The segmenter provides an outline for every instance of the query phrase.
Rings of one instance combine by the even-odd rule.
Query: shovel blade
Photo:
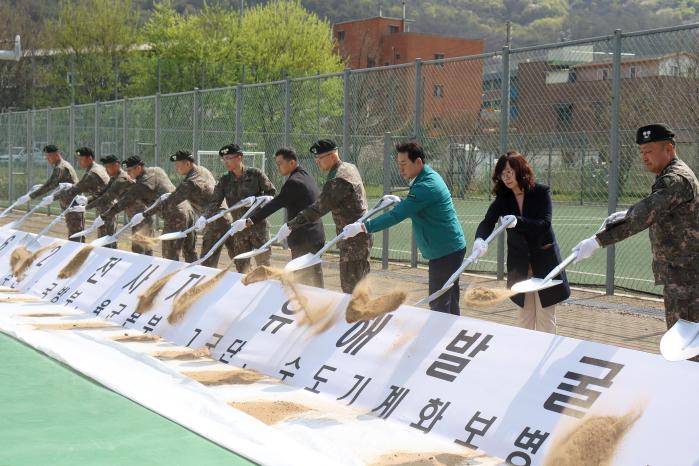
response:
[[[68,238],[73,239],[74,239],[82,237],[88,235],[93,229],[91,228],[89,228],[73,234]]]
[[[102,247],[113,243],[117,241],[117,237],[110,235],[108,236],[101,237],[88,244],[95,247]]]
[[[514,284],[511,289],[515,292],[520,293],[525,293],[537,291],[555,286],[560,284],[563,282],[560,280],[550,280],[545,282],[544,279],[538,278],[533,278]]]
[[[440,289],[428,296],[415,303],[415,305],[425,305],[430,303],[437,299],[452,289],[453,283]]]
[[[258,248],[260,249],[255,249],[235,256],[233,260],[248,259],[257,256],[266,252],[270,250],[269,248]]]
[[[680,319],[663,336],[660,343],[660,352],[665,359],[671,361],[676,361],[685,360],[693,357],[699,355],[699,323],[695,323]]]
[[[160,235],[157,239],[161,241],[166,241],[179,239],[184,238],[186,237],[186,233],[182,232],[170,232],[172,233],[167,233]]]
[[[284,269],[286,272],[296,271],[313,266],[320,263],[321,261],[320,257],[319,257],[314,254],[308,253],[304,255],[294,259],[287,263]]]

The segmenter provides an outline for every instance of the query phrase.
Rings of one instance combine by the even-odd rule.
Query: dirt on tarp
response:
[[[205,294],[212,290],[225,276],[231,266],[235,262],[231,262],[228,267],[220,271],[215,275],[194,285],[176,298],[173,304],[173,308],[167,319],[169,323],[173,325],[183,319],[189,309]]]
[[[195,360],[205,358],[211,358],[211,354],[208,348],[197,349],[187,348],[182,348],[178,349],[173,349],[156,351],[150,354],[153,357],[158,359],[173,360]]]
[[[475,450],[473,456],[468,456],[452,453],[428,452],[396,452],[385,454],[370,463],[370,466],[458,466],[474,464],[469,461],[480,455]]]
[[[32,253],[24,246],[18,246],[11,252],[9,261],[12,272],[16,275],[16,270],[22,262],[24,262]]]
[[[151,286],[138,296],[138,302],[135,311],[140,314],[143,314],[151,310],[156,298],[171,278],[181,270],[177,269],[165,275],[152,284]]]
[[[251,284],[263,281],[274,279],[279,279],[285,274],[285,270],[266,266],[259,266],[254,269],[242,277],[241,282],[243,285],[247,286]]]
[[[504,301],[512,296],[516,293],[508,289],[498,288],[474,287],[469,287],[464,294],[464,303],[467,305],[477,307],[485,307],[492,306]]]
[[[157,335],[150,333],[145,333],[135,334],[126,332],[122,334],[111,337],[112,340],[119,342],[150,342],[159,341],[161,338]]]
[[[60,317],[73,316],[77,314],[70,313],[48,312],[34,312],[30,313],[19,314],[16,316],[21,317],[46,318],[51,317]]]
[[[386,313],[392,312],[398,309],[406,300],[408,294],[406,290],[395,290],[386,292],[382,295],[375,298],[371,298],[372,291],[377,286],[373,286],[373,279],[367,276],[356,285],[346,310],[345,318],[347,323],[352,323],[363,320],[370,320]]]
[[[185,376],[205,385],[247,385],[270,378],[256,371],[249,369],[235,369],[233,370],[186,371],[181,374]]]
[[[580,422],[572,431],[553,441],[553,445],[545,458],[544,466],[610,466],[619,445],[627,432],[642,415],[642,409],[636,409],[622,416],[590,416]]]
[[[285,401],[248,401],[246,402],[229,402],[228,404],[236,409],[241,411],[255,418],[268,425],[273,425],[290,418],[296,417],[300,414],[314,410],[306,406],[297,403]]]
[[[0,298],[0,303],[5,302],[37,302],[41,301],[41,299],[37,297],[33,296],[3,296],[1,297]]]
[[[25,272],[27,271],[37,258],[47,251],[51,250],[60,243],[55,242],[41,248],[40,248],[33,252],[29,252],[25,247],[21,246],[14,250],[13,254],[22,247],[23,251],[19,254],[25,256],[11,267],[13,274],[18,280],[22,280]]]
[[[58,272],[58,278],[62,279],[69,278],[75,275],[80,269],[84,264],[92,251],[94,250],[94,246],[87,245],[80,249],[62,269]]]
[[[32,324],[35,329],[42,330],[86,330],[93,329],[114,328],[116,325],[105,321],[104,322],[94,321],[75,321],[71,322],[40,323]]]

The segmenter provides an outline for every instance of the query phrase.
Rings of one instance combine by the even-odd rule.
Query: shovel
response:
[[[119,236],[124,233],[127,229],[131,227],[133,222],[133,217],[129,222],[119,229],[112,235],[107,235],[96,239],[92,241],[89,245],[95,247],[102,247],[113,243],[117,241]],[[162,201],[159,197],[158,199],[145,210],[141,213],[145,214],[152,210]]]
[[[562,280],[556,280],[552,279],[559,274],[571,263],[577,258],[577,253],[574,252],[567,257],[544,278],[531,278],[517,283],[512,286],[512,291],[518,293],[525,293],[538,291],[555,286],[562,283]]]
[[[14,208],[21,204],[17,201],[17,200],[14,202],[1,213],[0,214],[0,218],[4,217]],[[31,194],[42,186],[41,184],[37,184],[32,187],[26,194],[27,195]]]
[[[245,207],[249,207],[254,204],[254,200],[253,202],[247,201],[248,197],[238,202],[232,206],[212,216],[207,219],[207,224],[211,223],[217,220],[225,215],[229,212]],[[197,228],[193,225],[185,230],[178,232],[173,232],[167,233],[160,235],[157,239],[161,241],[166,241],[180,239],[185,237]]]
[[[189,264],[186,268],[189,268],[201,264],[214,254],[217,249],[225,242],[227,238],[242,230],[237,227],[231,227],[211,248],[206,255],[202,257],[198,260]],[[256,198],[245,213],[241,216],[239,220],[246,220],[256,209],[270,200],[271,196],[261,196]],[[237,204],[230,208],[231,210],[236,208]],[[225,215],[225,212],[221,213]]]
[[[321,262],[321,256],[328,250],[338,242],[344,238],[344,233],[341,233],[325,244],[316,254],[308,253],[302,256],[296,258],[287,263],[284,269],[286,272],[296,271],[313,266]],[[381,199],[374,208],[370,210],[357,220],[357,222],[363,222],[376,213],[389,207],[398,201],[391,199]]]
[[[665,359],[671,361],[676,361],[685,360],[693,357],[699,355],[699,323],[696,323],[680,319],[663,335],[660,344],[660,352]]]
[[[79,232],[75,233],[68,238],[73,239],[81,237],[86,236],[99,229],[99,227],[103,225],[98,225],[93,221],[92,225],[86,229]]]
[[[58,192],[62,191],[62,188],[58,187],[40,201],[36,206],[31,209],[20,218],[1,227],[0,229],[16,229],[25,221],[32,216],[34,212],[43,207],[50,205],[54,201],[53,196]],[[49,198],[49,200],[45,199]]]
[[[259,255],[264,253],[268,251],[273,243],[277,241],[278,237],[278,233],[260,247],[247,252],[242,253],[235,256],[234,260],[248,259]]]
[[[460,267],[458,268],[441,288],[425,298],[424,298],[414,304],[416,305],[421,305],[428,304],[437,299],[450,290],[463,271],[478,258],[474,251],[470,256],[464,260]],[[489,244],[497,236],[508,227],[511,222],[499,225],[486,239],[485,242]]]
[[[26,249],[31,252],[33,247],[38,246],[38,240],[44,236],[50,229],[65,217],[65,215],[78,205],[75,201],[75,197],[66,209],[57,216],[32,239],[30,241],[30,234],[26,235],[21,244],[25,245]]]

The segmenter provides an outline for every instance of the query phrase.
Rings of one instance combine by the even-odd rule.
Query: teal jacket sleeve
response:
[[[399,203],[391,210],[372,220],[368,220],[365,224],[368,233],[378,232],[395,225],[413,216],[430,205],[431,197],[429,190],[422,187],[415,187],[408,195],[408,196]]]

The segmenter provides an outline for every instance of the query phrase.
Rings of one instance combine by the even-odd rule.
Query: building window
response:
[[[433,92],[435,97],[443,97],[443,86],[440,84],[435,84],[434,86],[434,90]]]
[[[435,53],[434,55],[434,59],[439,60],[443,60],[445,57],[445,55],[441,53]]]
[[[631,66],[629,70],[629,78],[633,79],[637,77],[637,69],[635,66]]]
[[[603,69],[599,71],[598,74],[599,79],[604,80],[608,80],[609,78],[609,69]]]
[[[679,70],[679,66],[674,65],[672,66],[671,67],[671,76],[673,76],[677,77],[680,75]]]
[[[557,129],[560,131],[568,131],[571,129],[573,121],[573,103],[562,103],[556,105],[557,121]]]
[[[344,42],[345,38],[345,31],[338,31],[337,34],[337,38],[338,42]]]
[[[367,56],[367,68],[371,68],[376,66],[376,59],[373,57],[369,56],[368,58]]]
[[[389,33],[391,34],[395,34],[399,32],[399,27],[394,25],[390,25],[389,28]]]

